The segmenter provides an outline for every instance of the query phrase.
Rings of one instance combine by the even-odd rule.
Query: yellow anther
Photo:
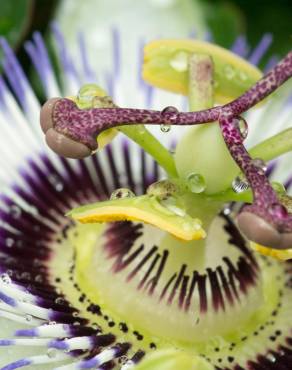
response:
[[[201,225],[201,221],[192,217],[172,205],[168,208],[154,198],[146,195],[138,197],[118,199],[95,203],[90,205],[80,207],[72,210],[67,215],[77,221],[84,223],[95,223],[121,221],[137,221],[153,225],[164,231],[168,232],[177,238],[186,241],[204,239],[206,234]]]
[[[272,257],[278,260],[282,260],[283,261],[287,260],[292,259],[292,248],[283,250],[275,249],[267,247],[251,242],[250,244],[252,249],[258,252],[263,255]]]
[[[214,86],[215,100],[219,103],[226,103],[236,98],[242,94],[263,76],[259,69],[233,53],[223,48],[207,42],[192,40],[160,40],[148,43],[144,49],[144,54],[143,77],[150,84],[160,88],[184,95],[188,95],[189,80],[188,71],[188,65],[190,56],[196,54],[205,54],[211,56],[214,66]]]

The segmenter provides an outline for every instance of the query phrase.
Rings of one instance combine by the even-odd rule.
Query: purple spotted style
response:
[[[76,158],[81,154],[88,155],[97,148],[96,138],[103,130],[125,124],[138,124],[189,125],[200,124],[219,120],[223,136],[230,153],[247,178],[253,191],[254,201],[253,205],[245,208],[243,214],[239,216],[239,227],[249,239],[262,244],[281,249],[288,249],[292,244],[292,217],[285,212],[285,208],[279,201],[275,192],[270,185],[266,177],[252,161],[243,145],[240,131],[235,127],[240,115],[268,96],[292,76],[292,51],[287,56],[259,81],[239,98],[225,105],[197,112],[183,113],[179,112],[173,107],[168,107],[160,112],[143,109],[113,108],[99,108],[84,110],[78,109],[75,103],[67,99],[55,99],[47,102],[43,108],[41,116],[41,124],[50,146],[55,149],[53,134],[57,141],[64,137],[64,146],[68,146],[70,153],[76,145]],[[259,55],[255,50],[254,58],[258,59]],[[62,154],[64,154],[64,148],[62,147]]]

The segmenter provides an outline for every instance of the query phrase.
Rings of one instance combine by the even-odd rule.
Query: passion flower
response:
[[[1,118],[13,124],[2,123],[4,133],[1,180],[6,184],[1,195],[0,311],[2,334],[0,345],[7,347],[0,360],[3,370],[27,367],[42,369],[133,369],[138,370],[211,369],[254,370],[291,369],[291,266],[280,260],[290,258],[290,227],[291,199],[281,184],[270,183],[266,176],[276,172],[277,163],[269,167],[265,163],[291,150],[290,128],[246,151],[243,143],[247,136],[247,123],[260,113],[247,112],[244,119],[240,116],[278,88],[291,74],[291,53],[260,80],[262,72],[234,54],[210,44],[194,41],[162,41],[149,44],[145,49],[144,78],[155,86],[188,95],[192,112],[184,113],[171,106],[161,110],[122,108],[102,89],[92,84],[83,86],[75,96],[50,99],[41,110],[41,125],[49,145],[60,154],[80,158],[74,161],[57,156],[40,143],[43,137],[39,127],[39,104],[26,78],[8,45],[2,40],[5,74],[16,99],[1,78]],[[35,64],[48,98],[62,95],[57,84],[41,37],[38,33],[26,47]],[[168,129],[176,125],[193,125],[177,143],[173,154],[143,124],[162,124],[163,135],[177,136],[178,130]],[[66,57],[64,71],[68,78],[76,80],[76,74],[58,33],[57,41]],[[259,109],[262,114],[271,107],[291,110],[274,96]],[[236,178],[249,184],[243,192],[235,192],[231,186]],[[119,131],[135,141],[141,148],[119,139]],[[214,102],[232,102],[213,108]]]

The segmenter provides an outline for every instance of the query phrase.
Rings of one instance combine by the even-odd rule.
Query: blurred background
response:
[[[76,36],[81,30],[86,41],[92,63],[100,67],[108,63],[109,46],[108,31],[111,27],[116,27],[120,31],[120,36],[126,43],[126,49],[123,54],[125,59],[130,61],[131,57],[129,51],[132,47],[131,43],[139,40],[148,41],[157,37],[181,38],[190,36],[194,37],[211,39],[215,42],[225,47],[231,47],[237,36],[241,35],[246,41],[245,47],[250,50],[258,44],[264,34],[268,34],[265,40],[272,45],[261,62],[262,67],[273,56],[281,57],[292,47],[292,0],[153,0],[8,0],[0,0],[0,34],[8,39],[25,69],[29,72],[30,66],[30,61],[24,50],[24,41],[31,38],[35,30],[39,30],[47,40],[50,36],[50,26],[52,21],[56,20],[64,35],[66,43],[74,56],[74,49],[76,45]]]

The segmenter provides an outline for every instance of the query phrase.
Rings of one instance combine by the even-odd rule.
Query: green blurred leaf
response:
[[[236,4],[241,11],[246,21],[246,33],[248,40],[252,47],[256,46],[264,33],[268,32],[273,35],[273,42],[261,64],[263,66],[270,56],[277,54],[281,57],[285,55],[291,49],[292,43],[292,26],[291,28],[292,20],[292,5],[291,0],[276,0],[278,1],[270,0],[261,1],[247,0],[236,0]]]
[[[204,17],[211,32],[215,43],[216,43],[224,47],[230,47],[234,41],[237,36],[244,31],[244,20],[242,14],[237,6],[231,2],[220,1],[200,0]]]
[[[31,12],[32,12],[33,0],[11,0],[5,1],[1,0],[0,3],[0,35],[5,37],[12,46],[16,46],[21,39],[23,34],[27,28],[29,24]]]
[[[270,57],[276,55],[280,57],[285,55],[291,48],[292,42],[292,29],[291,0],[267,0],[263,1],[245,0],[198,0],[203,6],[204,11],[203,13],[209,27],[214,36],[215,42],[225,47],[230,47],[236,35],[240,33],[246,35],[249,45],[253,48],[257,46],[264,33],[269,33],[273,35],[273,42],[260,64],[262,68]]]

